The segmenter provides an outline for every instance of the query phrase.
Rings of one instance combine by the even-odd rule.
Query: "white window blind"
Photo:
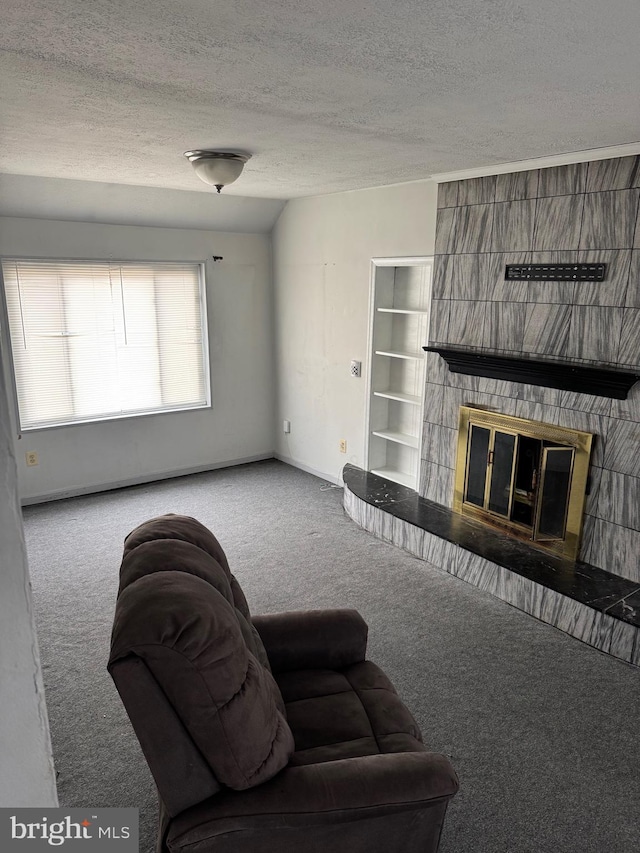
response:
[[[21,427],[29,429],[209,405],[206,332],[202,267],[196,263],[117,263],[109,262],[20,260],[4,259],[2,265]]]

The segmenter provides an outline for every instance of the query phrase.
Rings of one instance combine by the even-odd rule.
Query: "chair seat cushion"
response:
[[[288,722],[294,737],[295,751],[289,762],[290,766],[309,764],[382,753],[425,751],[420,732],[415,720],[399,698],[391,682],[379,667],[367,660],[338,670],[300,670],[279,674],[277,679],[285,704]]]

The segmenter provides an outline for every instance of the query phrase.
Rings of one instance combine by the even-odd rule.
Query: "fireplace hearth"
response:
[[[412,490],[347,463],[343,471],[345,512],[359,525],[374,535],[403,549],[423,560],[606,653],[640,666],[640,584],[588,563],[532,547],[532,543],[508,536],[503,532],[421,497]]]

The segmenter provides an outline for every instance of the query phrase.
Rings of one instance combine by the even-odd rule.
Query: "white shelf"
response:
[[[390,258],[373,260],[372,268],[369,331],[369,384],[367,404],[366,447],[366,468],[380,476],[414,490],[419,487],[421,461],[420,446],[423,423],[424,387],[426,360],[422,347],[429,341],[427,331],[431,293],[432,258]]]
[[[373,430],[371,434],[386,440],[412,448],[417,449],[419,440],[417,436],[404,433],[394,430]]]
[[[412,352],[394,351],[390,350],[386,351],[382,350],[376,350],[374,354],[395,358],[399,358],[408,360],[423,361],[423,354],[414,353]]]
[[[383,313],[387,313],[409,315],[413,315],[426,316],[429,312],[424,310],[410,309],[386,308],[379,307],[376,311]]]
[[[405,473],[388,467],[378,469],[374,469],[371,473],[400,484],[412,489],[416,491],[416,479],[415,475]]]
[[[421,406],[422,402],[422,398],[419,396],[389,390],[385,391],[374,391],[372,395],[379,397],[410,404],[416,406]]]

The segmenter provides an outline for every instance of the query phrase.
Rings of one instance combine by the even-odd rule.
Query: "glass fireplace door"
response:
[[[465,502],[509,519],[513,500],[513,487],[517,442],[518,434],[472,425],[470,433],[465,494]]]
[[[540,486],[538,490],[534,539],[540,541],[561,540],[565,537],[571,479],[575,452],[573,448],[561,447],[545,447],[542,454],[541,477]]]
[[[453,504],[453,510],[551,551],[575,558],[579,550],[593,435],[568,428],[524,419],[483,409],[462,406],[460,412]]]
[[[513,491],[514,469],[516,454],[517,435],[495,430],[493,437],[493,448],[490,454],[489,463],[490,468],[488,498],[488,510],[499,515],[509,518],[511,513],[513,498]]]

